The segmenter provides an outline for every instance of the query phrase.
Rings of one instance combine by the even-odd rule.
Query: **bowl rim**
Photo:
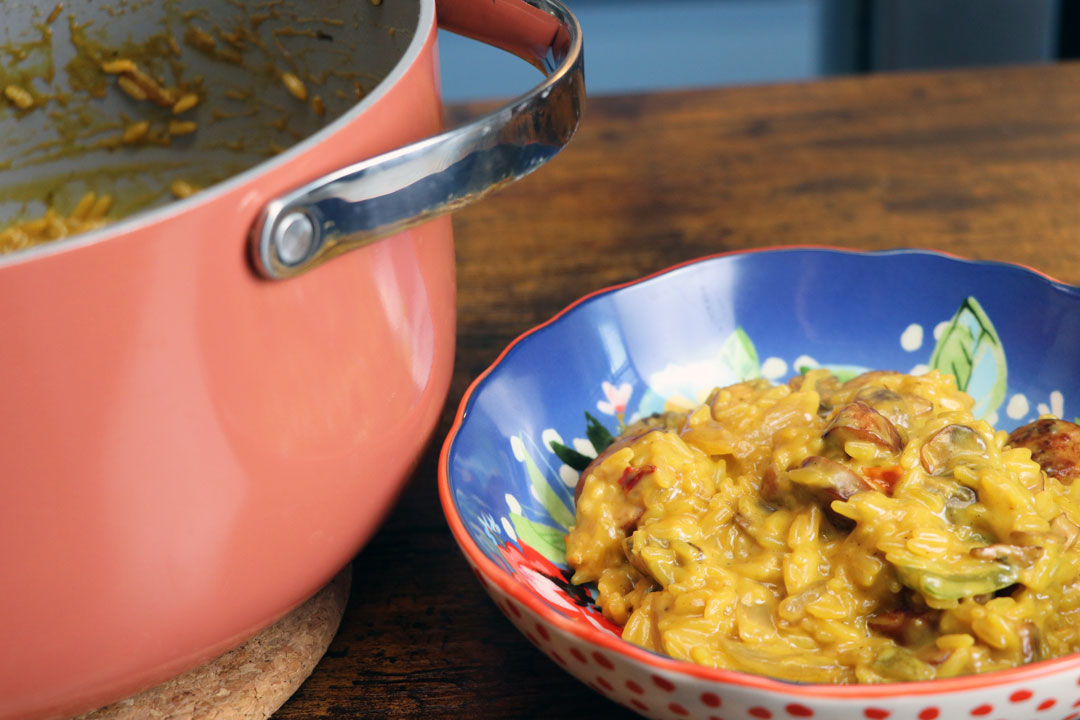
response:
[[[871,251],[822,245],[785,245],[722,252],[684,261],[641,277],[599,289],[581,297],[544,322],[530,328],[511,341],[496,358],[465,390],[441,449],[438,464],[438,489],[443,512],[452,533],[461,550],[483,578],[551,624],[581,641],[641,663],[653,670],[754,690],[785,694],[808,699],[883,699],[906,695],[928,695],[979,690],[992,686],[1035,681],[1051,675],[1080,669],[1080,652],[1005,669],[951,678],[876,684],[851,684],[797,683],[739,671],[715,668],[677,659],[648,650],[584,623],[563,616],[524,588],[484,554],[472,538],[462,521],[450,490],[449,460],[451,451],[479,390],[513,350],[528,337],[555,323],[587,302],[686,268],[719,259],[747,255],[810,252],[814,254],[858,256],[921,256],[979,266],[996,266],[1033,275],[1080,298],[1080,288],[1060,281],[1046,273],[1026,265],[1002,261],[973,259],[945,251],[914,248],[901,248]]]

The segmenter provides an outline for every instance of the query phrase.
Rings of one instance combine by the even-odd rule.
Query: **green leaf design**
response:
[[[756,348],[747,334],[741,327],[737,327],[735,331],[726,339],[721,349],[720,356],[721,361],[734,372],[735,376],[741,381],[752,379],[760,377],[760,364]]]
[[[843,383],[860,375],[866,371],[864,368],[845,365],[841,366],[824,364],[815,369],[827,369],[836,377],[839,382]]]
[[[587,423],[586,430],[586,434],[597,453],[599,454],[614,442],[614,438],[607,428],[588,412],[586,410],[585,414]]]
[[[519,514],[511,513],[510,520],[520,541],[534,549],[555,565],[565,562],[566,553],[564,537],[567,530],[552,527],[541,523],[535,522]]]
[[[835,375],[838,381],[842,383],[852,379],[861,374],[861,370],[844,369],[842,370],[835,370],[833,374]]]
[[[1000,338],[988,316],[974,297],[968,297],[963,302],[943,332],[934,349],[929,367],[954,376],[959,389],[970,393],[976,400],[975,413],[977,417],[984,417],[995,411],[1004,400],[1007,386],[1007,368],[1005,354]]]
[[[526,453],[524,462],[530,482],[536,496],[555,522],[562,526],[567,528],[575,523],[575,515],[572,511],[549,484],[540,470],[530,456]]]
[[[579,472],[583,472],[592,461],[592,458],[560,443],[552,441],[550,447],[553,453],[564,463]]]
[[[932,356],[930,366],[944,373],[951,374],[955,377],[959,389],[966,390],[974,364],[974,358],[971,351],[975,343],[975,339],[969,328],[959,322],[959,312],[950,322],[936,346]]]

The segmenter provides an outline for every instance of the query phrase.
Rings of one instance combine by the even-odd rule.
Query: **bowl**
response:
[[[669,398],[697,399],[710,388],[760,375],[779,382],[807,368],[823,366],[842,374],[875,368],[920,372],[932,367],[956,371],[961,387],[976,399],[975,413],[1008,430],[1049,411],[1072,420],[1080,409],[1080,290],[1023,267],[910,250],[867,253],[818,248],[788,248],[719,255],[684,264],[638,281],[589,295],[513,342],[465,393],[439,462],[439,492],[451,531],[481,584],[510,621],[548,657],[601,694],[650,718],[793,718],[926,720],[958,718],[1080,718],[1080,653],[986,674],[928,681],[871,685],[799,684],[674,660],[626,642],[593,604],[594,590],[570,584],[562,537],[573,522],[573,494],[579,475],[550,450],[553,440],[586,455],[595,454],[589,437],[601,426],[614,434],[620,413],[627,421],[662,409]]]

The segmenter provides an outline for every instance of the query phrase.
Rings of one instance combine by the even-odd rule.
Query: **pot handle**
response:
[[[438,23],[442,28],[492,44],[526,59],[548,75],[541,84],[494,112],[461,127],[344,168],[269,202],[253,227],[250,244],[256,273],[267,279],[283,279],[297,275],[341,253],[364,246],[464,206],[529,173],[552,158],[568,143],[579,123],[585,99],[582,41],[579,22],[559,0],[437,0]]]

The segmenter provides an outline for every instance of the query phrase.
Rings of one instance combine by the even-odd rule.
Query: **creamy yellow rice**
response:
[[[654,651],[697,663],[809,683],[870,683],[941,678],[1005,668],[1080,650],[1080,487],[1065,473],[1043,471],[1031,451],[1071,462],[1069,437],[1049,437],[1038,427],[1013,437],[972,416],[973,399],[956,389],[951,377],[933,371],[921,376],[875,371],[842,383],[825,370],[814,370],[781,386],[755,381],[715,390],[704,404],[687,412],[671,412],[632,425],[581,475],[576,524],[565,538],[574,583],[595,583],[603,614],[623,627],[623,638]]]

